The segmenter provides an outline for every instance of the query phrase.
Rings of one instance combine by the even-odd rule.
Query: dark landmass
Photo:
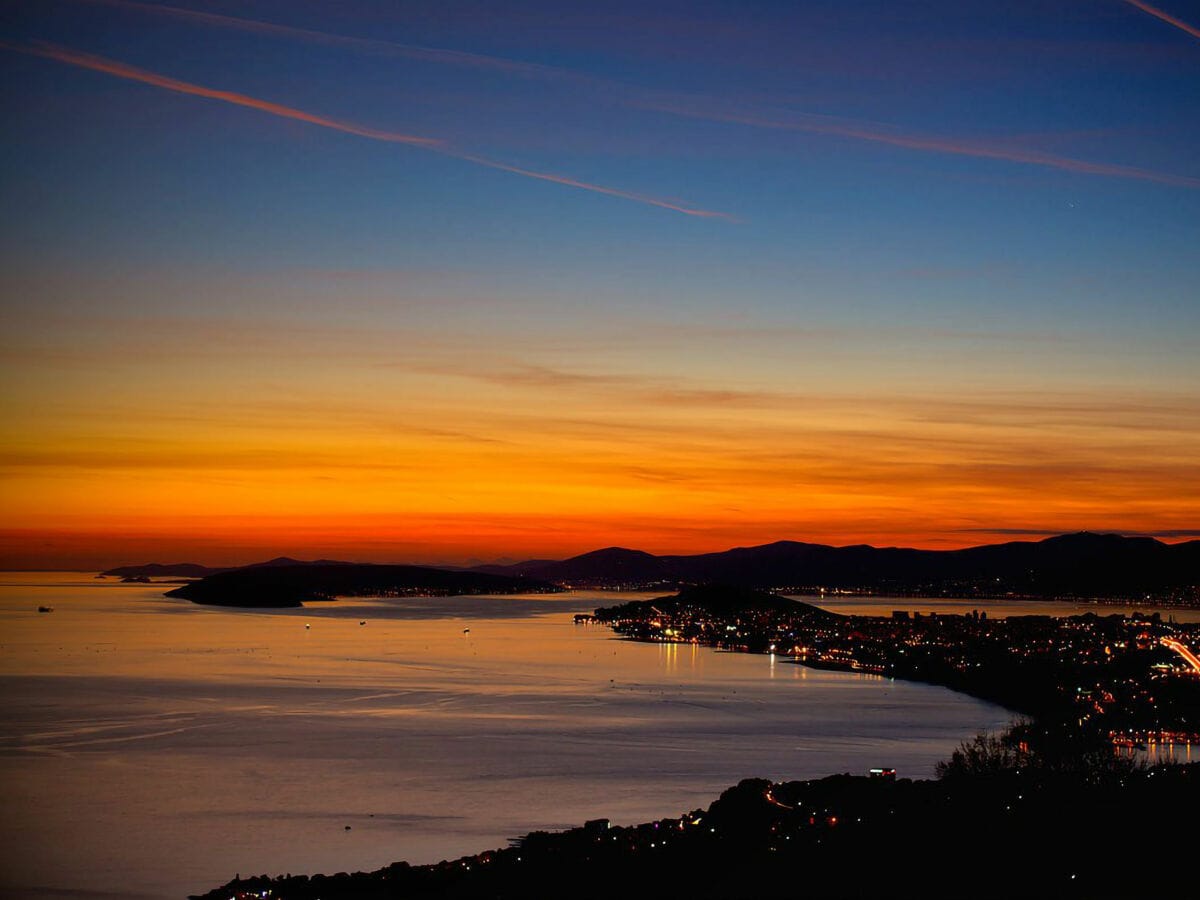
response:
[[[555,563],[535,561],[508,566],[479,566],[473,571],[534,578],[574,587],[645,589],[713,582],[802,594],[836,591],[923,596],[949,596],[969,598],[1119,598],[1184,603],[1200,603],[1200,540],[1168,545],[1155,539],[1084,532],[1033,542],[1020,541],[948,551],[872,547],[865,545],[842,547],[784,541],[765,545],[691,556],[656,556],[636,550],[607,548]]]
[[[462,569],[447,567],[442,569],[547,582],[569,588],[636,589],[676,588],[694,584],[717,583],[796,594],[818,594],[825,591],[926,597],[1066,599],[1122,599],[1163,604],[1200,605],[1200,540],[1168,545],[1155,539],[1083,532],[1032,542],[1021,541],[949,551],[883,548],[861,545],[842,547],[786,541],[714,553],[685,556],[656,556],[636,549],[606,548],[561,561],[531,560],[510,565],[485,565]],[[301,561],[283,557],[243,567],[213,568],[190,563],[124,566],[108,570],[103,575],[158,578],[171,577],[199,578],[249,568],[350,565],[358,564],[329,560]]]
[[[437,596],[553,592],[561,589],[543,582],[470,572],[454,572],[424,567],[336,563],[335,564],[269,565],[248,567],[212,575],[167,592],[165,596],[185,599],[204,604],[241,607],[296,607],[306,602],[334,600],[338,597],[363,596]]]
[[[1152,894],[1187,896],[1194,892],[1195,809],[1200,808],[1200,764],[1150,769],[1105,763],[1060,769],[1014,758],[991,771],[949,766],[941,781],[916,781],[841,775],[814,781],[777,783],[751,778],[724,792],[708,809],[631,827],[611,827],[602,819],[562,833],[533,832],[505,848],[434,865],[412,866],[401,861],[371,873],[243,878],[199,896],[198,900],[269,896],[275,900],[426,900],[430,898],[578,898],[750,898],[807,896],[825,898],[1131,898]]]
[[[592,618],[602,622],[654,620],[665,617],[676,620],[719,619],[729,617],[756,617],[769,619],[773,617],[789,621],[802,621],[812,624],[827,624],[848,618],[791,598],[782,597],[768,592],[725,585],[699,585],[686,588],[675,595],[640,601],[633,601],[615,606],[597,609],[593,617],[577,616],[577,620]]]
[[[286,557],[279,557],[270,560],[238,567],[209,567],[192,563],[161,564],[155,563],[117,567],[100,573],[104,576],[116,576],[126,578],[202,578],[213,575],[245,568],[283,567],[321,565],[351,565],[351,563],[333,560],[302,561]]]
[[[506,566],[488,565],[476,567],[475,571],[543,578],[558,583],[570,583],[580,586],[654,585],[672,582],[680,576],[683,569],[675,562],[689,557],[659,557],[642,551],[616,547],[592,551],[563,561],[549,561],[533,560]]]
[[[152,564],[123,566],[103,571],[100,575],[127,578],[139,578],[178,577],[199,578],[229,570],[225,568],[214,568],[192,563],[165,564],[151,563]]]
[[[1161,614],[1053,617],[1036,615],[989,618],[986,613],[921,615],[898,611],[889,617],[836,615],[797,601],[743,589],[710,586],[685,590],[674,596],[597,609],[593,616],[576,616],[577,623],[598,622],[629,638],[653,642],[694,643],[726,650],[775,653],[799,664],[938,684],[1028,714],[1056,727],[1074,723],[1107,741],[1132,742],[1164,735],[1200,743],[1200,670],[1172,645],[1200,649],[1200,624],[1165,622]]]

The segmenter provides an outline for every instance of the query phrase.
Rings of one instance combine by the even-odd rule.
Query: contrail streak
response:
[[[44,58],[185,94],[199,96],[254,109],[284,118],[292,119],[375,140],[429,147],[434,147],[443,143],[436,139],[373,129],[312,114],[301,110],[238,93],[214,89],[172,78],[137,68],[121,62],[44,43],[31,46],[3,45],[16,51]]]
[[[882,126],[801,116],[788,119],[720,112],[655,102],[642,104],[646,108],[679,116],[770,129],[832,135],[916,150],[1036,165],[1080,173],[1141,180],[1200,190],[1200,178],[1152,171],[1129,166],[1085,161],[1036,151],[959,141],[943,138],[886,131]]]
[[[1124,0],[1129,4],[1195,37],[1200,39],[1200,29],[1185,22],[1169,14],[1164,11],[1139,0]]]
[[[44,43],[26,46],[0,42],[0,46],[19,52],[40,57],[181,93],[208,98],[375,140],[412,145],[478,165],[538,180],[545,181],[669,210],[694,217],[733,219],[729,214],[686,206],[681,203],[626,191],[559,175],[527,169],[492,160],[452,148],[439,139],[374,129],[309,113],[305,111],[238,93],[214,89],[165,76],[102,57]]]
[[[695,217],[735,219],[726,213],[684,206],[677,203],[621,190],[592,184],[567,177],[534,171],[495,161],[482,157],[445,148],[442,153],[483,166],[531,178],[583,189],[667,209]]]
[[[638,86],[596,77],[569,69],[480,54],[336,34],[170,6],[153,5],[132,0],[80,0],[85,2],[180,18],[214,26],[409,57],[437,63],[505,71],[515,74],[568,81],[610,94],[626,105],[691,118],[758,127],[832,135],[916,150],[1028,164],[1092,175],[1147,181],[1194,189],[1200,187],[1200,179],[1126,166],[1085,161],[1031,150],[1025,151],[1009,147],[891,131],[874,123],[846,122],[842,124],[803,114],[786,121],[763,116],[712,112],[688,104],[698,98],[680,97],[678,103],[662,102],[662,95]],[[476,157],[469,161],[535,178],[548,180],[697,215],[720,216],[607,189],[494,163]],[[1139,0],[1124,1],[1199,38],[1199,30]]]

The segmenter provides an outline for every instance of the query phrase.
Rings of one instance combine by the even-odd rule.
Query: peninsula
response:
[[[694,643],[726,650],[772,653],[796,664],[939,684],[1035,717],[1049,726],[1085,731],[1110,743],[1126,744],[1176,738],[1200,744],[1200,625],[1163,621],[1162,614],[989,617],[985,610],[964,614],[894,612],[890,617],[835,614],[789,598],[737,588],[709,586],[687,589],[673,596],[597,609],[593,615],[576,615],[577,624],[601,623],[627,638],[656,642]]]

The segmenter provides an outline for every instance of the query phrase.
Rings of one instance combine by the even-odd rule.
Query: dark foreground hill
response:
[[[840,776],[813,781],[776,784],[752,778],[724,792],[708,809],[637,826],[611,828],[601,820],[561,833],[534,832],[505,848],[424,867],[400,862],[370,873],[241,879],[200,896],[204,900],[266,896],[279,900],[389,900],[560,898],[583,900],[683,897],[705,900],[776,897],[863,898],[1121,898],[1194,894],[1195,809],[1200,808],[1200,764],[1144,771],[1056,773],[1017,771],[922,781]]]
[[[212,605],[248,607],[294,607],[310,601],[327,601],[346,596],[400,596],[526,593],[556,591],[556,587],[536,580],[413,566],[332,563],[326,564],[277,565],[249,567],[216,574],[166,592],[166,596]]]
[[[840,547],[787,541],[693,556],[658,556],[621,548],[608,548],[558,562],[480,567],[474,571],[530,577],[565,585],[603,587],[644,587],[715,582],[752,588],[789,589],[796,592],[816,591],[822,588],[932,596],[993,597],[1016,596],[1029,597],[1196,598],[1200,577],[1200,540],[1171,545],[1149,538],[1084,532],[1032,542],[1020,541],[947,551],[871,547],[866,545]]]

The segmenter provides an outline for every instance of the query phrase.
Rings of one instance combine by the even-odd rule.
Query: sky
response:
[[[780,540],[949,548],[1083,530],[1151,534],[1170,541],[1200,537],[1200,2],[1075,0],[824,2],[489,2],[0,0],[0,568],[94,568],[146,561],[238,564],[277,555],[438,564],[566,556],[614,544],[660,553],[704,552]]]

